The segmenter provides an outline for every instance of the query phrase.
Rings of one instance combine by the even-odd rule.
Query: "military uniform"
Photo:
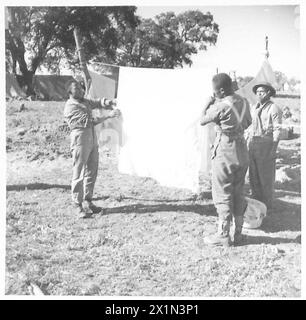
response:
[[[253,197],[258,200],[266,204],[267,208],[271,208],[273,199],[275,176],[275,170],[276,148],[273,149],[273,145],[278,143],[281,133],[282,113],[281,109],[270,100],[269,100],[262,105],[259,103],[252,108],[252,124],[248,139],[249,139],[249,155],[250,159],[249,172],[250,185]]]
[[[81,205],[84,200],[91,201],[92,199],[95,182],[97,177],[99,160],[98,143],[94,127],[94,121],[92,115],[92,109],[106,107],[105,102],[106,99],[92,100],[86,99],[78,100],[71,98],[66,101],[64,112],[65,121],[67,122],[71,130],[71,148],[73,163],[73,170],[71,186],[72,200],[74,204]]]
[[[243,189],[245,181],[245,177],[249,162],[248,152],[246,142],[244,138],[244,131],[251,123],[250,109],[247,100],[236,94],[233,94],[222,99],[212,105],[207,111],[201,122],[202,126],[210,122],[216,123],[216,129],[217,133],[215,142],[212,149],[212,191],[213,201],[217,211],[219,219],[218,235],[228,237],[229,235],[230,222],[233,216],[235,219],[235,233],[241,234],[244,213],[247,205],[244,195]]]

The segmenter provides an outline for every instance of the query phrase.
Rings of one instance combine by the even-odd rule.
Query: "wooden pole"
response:
[[[9,27],[9,23],[10,15],[9,8],[7,7],[5,7],[5,29],[6,31]]]
[[[91,83],[91,79],[87,66],[86,61],[84,48],[82,47],[80,30],[76,27],[74,30],[74,36],[76,44],[76,46],[79,58],[81,70],[83,74],[85,82],[86,90],[86,94],[87,94]]]
[[[268,36],[266,36],[265,39],[266,48],[264,49],[266,49],[265,54],[265,55],[268,60],[269,56],[268,45],[269,43]]]

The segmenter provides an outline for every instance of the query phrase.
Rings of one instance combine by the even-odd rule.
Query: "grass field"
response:
[[[298,297],[301,293],[301,200],[300,177],[300,139],[298,134],[294,140],[281,141],[278,154],[275,209],[270,217],[266,218],[260,229],[243,231],[248,236],[244,246],[225,248],[210,248],[203,245],[203,237],[215,231],[216,214],[209,194],[197,198],[187,190],[162,187],[153,179],[128,176],[118,172],[116,160],[112,155],[102,154],[98,178],[95,190],[95,203],[106,208],[105,213],[96,215],[93,219],[78,220],[70,204],[70,192],[71,160],[69,150],[69,135],[62,116],[64,102],[25,102],[26,111],[18,112],[20,102],[7,103],[7,209],[6,254],[6,295],[30,295],[29,284],[35,284],[47,295],[173,296],[234,297]],[[278,104],[289,105],[295,118],[294,123],[299,126],[299,100],[289,99],[279,99]]]

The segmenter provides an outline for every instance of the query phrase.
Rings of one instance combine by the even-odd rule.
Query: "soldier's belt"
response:
[[[253,136],[251,137],[251,141],[256,142],[266,142],[272,140],[273,140],[273,136],[271,135],[266,135],[262,136]]]

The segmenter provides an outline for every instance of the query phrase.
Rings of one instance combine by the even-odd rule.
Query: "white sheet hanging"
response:
[[[123,129],[126,140],[121,150],[119,160],[119,170],[124,173],[150,177],[154,178],[163,185],[175,187],[187,188],[195,191],[198,186],[199,170],[208,175],[210,168],[210,145],[215,137],[213,125],[201,127],[199,121],[204,102],[212,92],[211,81],[214,71],[205,69],[197,70],[190,69],[186,70],[176,70],[133,68],[121,68],[119,76],[118,99],[118,106],[123,114]]]

